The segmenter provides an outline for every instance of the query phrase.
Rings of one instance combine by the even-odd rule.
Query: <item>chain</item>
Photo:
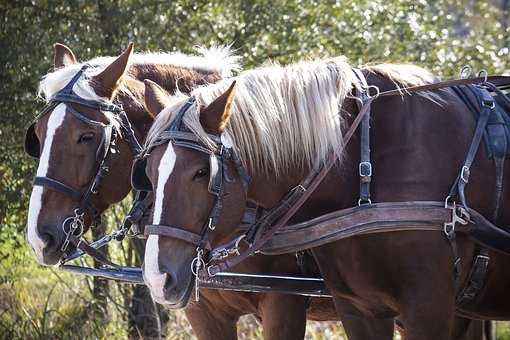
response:
[[[199,246],[197,249],[197,254],[195,258],[193,260],[191,264],[191,271],[195,278],[195,301],[198,302],[200,293],[199,293],[200,271],[206,267],[206,265],[203,258],[203,251]]]

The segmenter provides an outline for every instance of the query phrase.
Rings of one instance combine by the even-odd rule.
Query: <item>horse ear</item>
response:
[[[202,125],[207,132],[218,135],[222,133],[230,119],[232,112],[232,105],[235,93],[235,89],[236,81],[233,81],[229,88],[221,95],[200,112],[200,120]]]
[[[170,105],[169,94],[160,86],[156,83],[148,79],[144,79],[145,91],[145,96],[144,94],[146,108],[154,117],[161,112],[164,108]]]
[[[103,97],[112,98],[114,92],[118,85],[119,81],[124,74],[128,67],[129,61],[132,54],[133,48],[133,43],[130,43],[127,49],[109,65],[100,73],[92,78],[93,84],[97,86],[97,89],[94,85],[94,89],[99,96]]]
[[[71,49],[65,45],[64,44],[56,43],[54,46],[54,66],[55,68],[59,68],[77,63],[76,57],[75,56]]]

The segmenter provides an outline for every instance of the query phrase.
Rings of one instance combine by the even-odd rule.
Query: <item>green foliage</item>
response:
[[[78,292],[87,291],[87,280],[59,273],[60,279],[52,272],[35,265],[24,239],[24,228],[35,162],[24,155],[22,148],[23,130],[41,105],[36,99],[38,81],[52,66],[52,44],[62,41],[71,47],[79,59],[84,60],[100,55],[116,55],[133,40],[136,50],[155,50],[192,52],[194,45],[233,44],[248,68],[273,60],[283,63],[289,63],[304,58],[346,55],[353,65],[380,62],[409,62],[421,64],[446,77],[454,77],[463,65],[469,64],[476,70],[484,68],[493,73],[509,71],[510,23],[507,1],[437,0],[433,1],[387,0],[342,0],[338,1],[298,0],[172,1],[144,0],[84,1],[21,0],[0,2],[1,23],[0,40],[0,77],[2,84],[0,88],[0,208],[0,335],[3,327],[11,330],[10,338],[66,337],[83,332],[84,339],[106,337],[113,324],[124,330],[122,323],[109,323],[107,327],[96,325],[88,318],[84,321],[86,327],[77,331],[76,324],[88,310],[88,301],[69,295],[68,287]],[[113,256],[128,262],[133,261],[132,249],[113,249]],[[122,296],[129,293],[125,288],[114,288],[112,301],[122,305]],[[122,212],[112,211],[109,222],[120,218]],[[122,312],[115,312],[109,317],[126,320]],[[172,337],[185,337],[189,328]],[[247,329],[249,336],[261,336]],[[37,289],[27,288],[28,282],[35,285]]]

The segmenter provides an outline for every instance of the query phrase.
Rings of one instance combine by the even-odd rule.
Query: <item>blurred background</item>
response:
[[[285,64],[304,58],[346,55],[352,65],[380,62],[411,62],[427,67],[445,78],[456,77],[463,65],[471,65],[475,70],[486,69],[491,73],[510,72],[510,0],[461,0],[409,1],[405,0],[313,1],[250,0],[210,1],[123,0],[111,1],[51,1],[1,0],[0,63],[0,339],[57,339],[138,338],[140,334],[153,334],[143,328],[162,329],[168,339],[189,339],[193,334],[182,312],[164,312],[139,301],[147,301],[146,291],[142,288],[73,275],[37,265],[25,241],[25,220],[36,162],[23,153],[22,142],[25,127],[42,105],[36,98],[38,80],[52,68],[53,44],[59,42],[67,44],[82,61],[96,56],[117,55],[132,41],[136,51],[180,51],[192,54],[194,45],[232,44],[242,59],[245,68],[253,68],[271,59]],[[308,322],[307,339],[344,338],[340,324]],[[127,242],[109,247],[109,255],[123,264],[135,265],[139,262],[131,244]],[[244,317],[238,332],[242,339],[262,338],[261,331],[254,317]],[[108,226],[115,226],[120,222],[128,202],[124,202],[107,212]],[[498,339],[510,339],[509,323],[497,323]]]

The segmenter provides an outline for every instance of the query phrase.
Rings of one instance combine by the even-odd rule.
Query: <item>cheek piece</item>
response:
[[[250,179],[232,147],[228,147],[223,144],[221,136],[209,134],[208,137],[216,144],[216,148],[212,150],[203,145],[196,135],[184,126],[183,121],[184,114],[196,103],[195,97],[190,97],[186,103],[182,106],[174,120],[142,154],[135,164],[141,162],[133,167],[132,182],[141,185],[149,182],[142,165],[145,158],[155,146],[167,143],[201,152],[209,156],[210,176],[208,186],[209,193],[215,197],[215,202],[200,233],[191,232],[180,226],[168,225],[145,225],[145,235],[156,235],[175,238],[196,246],[197,255],[192,262],[192,271],[195,276],[195,289],[196,299],[198,299],[199,271],[205,268],[205,262],[203,258],[204,250],[208,251],[212,250],[209,238],[210,232],[215,230],[223,205],[224,181],[232,182],[232,178],[227,173],[227,161],[232,162],[242,180],[244,189],[247,190]],[[240,243],[241,238],[235,241]]]
[[[101,213],[92,202],[93,196],[97,194],[102,181],[109,172],[110,155],[117,152],[116,145],[117,140],[120,134],[125,139],[130,148],[133,155],[139,154],[142,149],[137,139],[125,112],[121,106],[110,101],[85,99],[77,95],[73,90],[73,86],[81,79],[88,79],[85,72],[91,65],[85,64],[64,88],[58,92],[50,99],[48,104],[36,117],[34,121],[28,128],[25,135],[25,150],[31,157],[40,158],[40,142],[35,134],[35,124],[37,120],[49,113],[60,103],[81,105],[104,112],[110,112],[116,122],[111,122],[107,124],[91,119],[79,112],[70,105],[66,105],[66,109],[76,118],[89,125],[99,127],[102,131],[100,145],[96,152],[96,161],[98,166],[96,174],[91,180],[86,191],[81,191],[71,187],[54,178],[38,176],[34,178],[33,186],[41,186],[56,191],[71,197],[79,203],[72,216],[67,217],[62,225],[62,230],[66,236],[61,249],[68,258],[66,251],[70,243],[105,264],[114,265],[99,252],[90,246],[82,237],[84,226],[84,215],[89,214],[95,226],[101,225]],[[114,125],[120,126],[118,130]]]

